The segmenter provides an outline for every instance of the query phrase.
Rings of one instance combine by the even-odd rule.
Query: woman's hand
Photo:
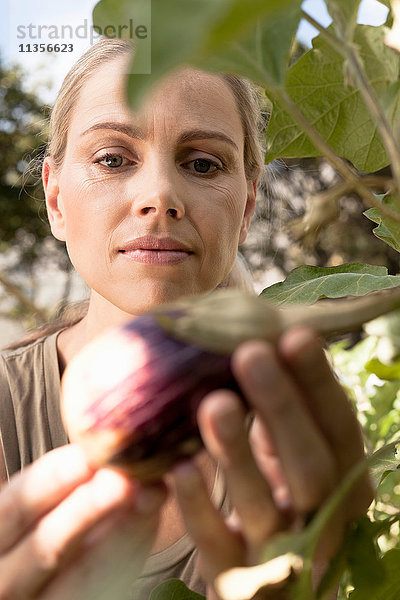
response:
[[[100,597],[106,588],[110,597],[124,597],[141,569],[154,541],[158,520],[158,513],[165,496],[164,487],[144,488],[112,469],[101,469],[95,472],[87,464],[82,452],[77,446],[68,445],[46,454],[25,470],[12,478],[9,485],[4,486],[0,493],[0,599],[27,600],[35,599],[46,600],[85,600],[89,597]]]
[[[208,395],[201,404],[198,419],[205,446],[224,469],[228,496],[234,510],[225,521],[209,500],[199,473],[192,463],[184,463],[174,470],[176,492],[187,527],[199,549],[202,573],[207,582],[211,584],[217,575],[227,568],[249,565],[257,561],[262,547],[273,534],[303,522],[322,504],[353,465],[362,459],[364,453],[361,432],[353,410],[329,366],[320,341],[311,330],[300,328],[283,334],[277,351],[269,344],[259,341],[245,343],[234,353],[232,368],[244,394],[255,415],[249,435],[246,426],[245,412],[239,398],[228,390],[219,390]],[[372,488],[367,475],[356,487],[340,513],[326,531],[316,556],[317,570],[336,550],[340,542],[345,524],[364,513],[372,500]]]

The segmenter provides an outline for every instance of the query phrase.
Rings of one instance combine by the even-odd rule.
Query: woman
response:
[[[253,342],[242,345],[233,356],[233,370],[256,416],[248,439],[244,424],[245,417],[238,398],[226,390],[215,391],[203,401],[198,418],[206,449],[195,461],[182,463],[169,474],[166,485],[145,487],[110,469],[91,470],[77,446],[69,445],[58,411],[59,378],[68,362],[83,346],[110,325],[121,324],[157,304],[191,294],[210,291],[234,278],[238,246],[245,241],[255,206],[257,184],[263,168],[263,154],[256,135],[260,115],[248,85],[236,77],[210,74],[186,66],[163,78],[136,115],[124,104],[124,74],[130,59],[130,45],[116,40],[102,40],[86,53],[65,80],[52,114],[50,146],[43,165],[43,183],[52,235],[66,243],[72,263],[91,288],[87,313],[75,323],[18,349],[4,353],[1,380],[3,464],[4,477],[34,461],[0,493],[0,562],[1,570],[0,597],[49,599],[129,597],[146,600],[155,584],[172,576],[181,578],[192,588],[215,600],[214,577],[226,568],[254,562],[267,538],[317,509],[353,464],[363,456],[362,438],[353,413],[327,364],[319,340],[309,329],[292,330],[282,337],[278,352],[265,343]],[[366,479],[355,489],[351,500],[326,535],[319,562],[333,552],[345,523],[364,512],[372,495]],[[228,519],[225,495],[233,508]],[[224,473],[226,493],[216,464]]]

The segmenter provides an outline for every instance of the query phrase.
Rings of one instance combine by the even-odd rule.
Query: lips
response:
[[[137,238],[127,243],[119,250],[119,254],[123,256],[127,260],[146,265],[161,266],[161,267],[177,265],[186,262],[194,253],[190,248],[181,242],[169,237],[162,238],[150,235]]]
[[[136,250],[153,251],[170,251],[181,252],[189,254],[193,253],[188,246],[172,238],[168,237],[159,238],[155,236],[148,235],[134,239],[123,246],[119,251],[123,253],[132,252]]]

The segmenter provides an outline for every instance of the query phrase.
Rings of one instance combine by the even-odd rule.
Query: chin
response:
[[[207,289],[200,289],[195,286],[179,286],[172,282],[165,282],[169,285],[162,285],[160,281],[155,284],[154,283],[150,286],[140,286],[140,290],[136,288],[132,296],[128,293],[118,295],[113,302],[118,308],[128,315],[138,315],[148,312],[152,308],[161,304],[173,302],[185,296],[189,296],[208,291]]]

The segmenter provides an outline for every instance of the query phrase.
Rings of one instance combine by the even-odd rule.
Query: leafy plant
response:
[[[152,0],[152,66],[151,75],[130,75],[128,98],[132,107],[137,108],[162,74],[180,65],[188,64],[214,72],[224,70],[248,77],[263,89],[271,107],[271,115],[267,132],[266,162],[279,158],[325,157],[340,176],[340,182],[330,190],[328,201],[334,202],[350,192],[357,193],[366,208],[365,216],[376,224],[374,235],[400,252],[400,146],[398,133],[400,124],[399,46],[395,13],[399,1],[378,0],[389,9],[387,24],[377,27],[356,24],[360,0],[324,0],[333,22],[325,28],[301,8],[300,0],[221,0],[217,2],[210,0]],[[264,557],[265,563],[257,568],[257,585],[234,597],[248,598],[267,581],[268,564],[280,557],[285,559],[283,572],[298,571],[297,583],[291,589],[294,600],[320,598],[342,577],[341,597],[356,600],[397,598],[400,592],[398,532],[399,518],[399,462],[393,442],[399,428],[400,347],[393,321],[383,319],[368,326],[361,340],[351,347],[346,340],[335,342],[329,349],[333,364],[357,409],[370,457],[356,468],[335,492],[307,527],[297,534],[286,535],[267,546]],[[384,267],[350,264],[326,269],[304,266],[292,272],[285,281],[263,291],[264,295],[279,303],[300,302],[311,303],[321,298],[363,294],[400,285],[399,275],[389,275]],[[310,556],[323,524],[350,488],[349,480],[371,465],[377,479],[377,496],[367,516],[353,526],[337,556],[333,559],[319,590],[311,590]],[[143,1],[125,0],[117,4],[114,0],[100,0],[93,12],[94,24],[101,26],[118,18],[136,18],[143,9]],[[319,31],[310,50],[293,62],[289,58],[301,16]],[[161,587],[163,599],[180,597],[177,583]],[[240,572],[241,581],[250,582],[252,570]],[[390,176],[380,171],[389,165]],[[229,590],[222,593],[224,598],[230,598]],[[233,578],[235,573],[227,573],[225,579]],[[138,58],[145,51],[138,46]]]

